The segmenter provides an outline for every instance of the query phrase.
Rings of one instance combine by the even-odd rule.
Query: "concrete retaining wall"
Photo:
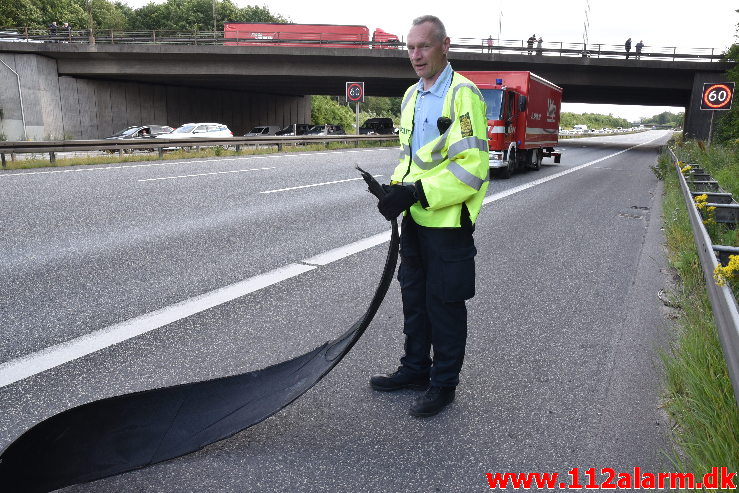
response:
[[[143,124],[169,125],[175,127],[187,122],[214,122],[226,124],[237,135],[242,135],[256,125],[273,125],[286,126],[293,123],[311,123],[310,96],[288,96],[246,93],[236,91],[86,79],[57,75],[56,60],[37,55],[1,54],[0,58],[8,67],[0,63],[0,107],[2,114],[0,121],[0,138],[18,140],[96,139],[106,137],[128,126]],[[18,88],[18,79],[12,71],[18,72],[21,83],[20,95]],[[25,137],[23,129],[25,116]]]

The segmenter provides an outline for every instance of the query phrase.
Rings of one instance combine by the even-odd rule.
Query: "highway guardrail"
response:
[[[30,141],[12,141],[0,142],[0,156],[3,168],[6,167],[7,155],[30,153],[49,154],[50,163],[54,164],[56,160],[56,153],[64,152],[109,151],[121,153],[130,150],[142,150],[153,149],[158,151],[160,157],[163,157],[164,151],[170,148],[193,148],[221,146],[225,148],[233,147],[238,152],[244,147],[255,146],[276,146],[281,151],[284,145],[317,144],[328,144],[332,142],[339,142],[343,143],[369,141],[398,141],[398,135],[371,135],[285,136],[250,137],[161,139],[155,138],[114,140],[110,139],[92,140]]]
[[[691,191],[687,181],[678,164],[678,160],[674,153],[670,150],[678,175],[681,188],[686,204],[704,277],[706,281],[708,294],[722,347],[737,403],[739,406],[739,312],[736,299],[729,285],[719,286],[714,279],[714,272],[720,261],[727,263],[730,255],[739,253],[737,248],[713,244],[704,224],[703,219],[693,197],[696,192],[703,193],[698,191]],[[716,185],[710,194],[716,193],[725,202],[727,194]],[[697,174],[703,174],[696,166],[690,165]],[[706,205],[711,206],[721,205],[717,201]],[[707,180],[697,180],[697,182],[704,182]],[[732,203],[737,203],[730,199]]]

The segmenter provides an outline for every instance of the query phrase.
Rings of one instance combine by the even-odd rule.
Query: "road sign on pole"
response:
[[[700,108],[702,110],[730,110],[731,108],[735,85],[735,82],[723,82],[719,83],[705,83],[704,82]]]
[[[348,102],[363,103],[364,101],[364,82],[346,82],[346,98]]]
[[[348,102],[355,102],[356,124],[356,134],[359,135],[359,111],[360,103],[364,103],[364,82],[346,82],[346,98]]]

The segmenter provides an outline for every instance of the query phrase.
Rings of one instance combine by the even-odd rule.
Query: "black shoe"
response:
[[[417,417],[428,417],[436,415],[455,399],[455,387],[441,387],[431,386],[425,394],[417,399],[410,409],[410,414]]]
[[[370,385],[374,390],[381,391],[394,391],[403,389],[426,390],[429,384],[429,376],[419,376],[406,373],[399,368],[395,373],[375,375],[370,378]]]

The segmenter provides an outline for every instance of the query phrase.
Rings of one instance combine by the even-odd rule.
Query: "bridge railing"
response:
[[[362,40],[331,39],[331,34],[319,35],[317,39],[292,39],[285,37],[278,39],[224,38],[224,31],[166,31],[162,30],[142,31],[97,30],[92,33],[86,30],[57,31],[54,35],[46,29],[9,27],[5,28],[0,27],[0,41],[23,42],[126,44],[232,45],[250,46],[312,46],[339,47],[354,46],[367,49],[406,49],[403,40],[396,42],[377,42]],[[578,43],[555,41],[543,41],[540,48],[536,42],[530,48],[526,40],[512,40],[492,38],[452,38],[452,51],[540,56],[603,58],[626,59],[625,46],[599,43]],[[714,48],[682,48],[645,45],[638,57],[645,60],[696,61],[711,62],[724,60],[724,52]],[[628,59],[637,59],[636,49],[633,45]]]
[[[451,51],[476,51],[480,53],[517,54],[537,56],[577,57],[625,59],[627,54],[623,45],[616,45],[593,43],[542,42],[541,47],[535,42],[530,48],[525,40],[506,40],[491,38],[460,38],[452,41]],[[639,55],[633,48],[628,54],[630,60],[641,59],[680,61],[720,61],[724,59],[724,53],[714,48],[695,48],[679,51],[677,47],[661,47],[645,45]]]
[[[109,139],[87,140],[37,141],[10,141],[0,142],[0,160],[2,168],[6,168],[8,156],[13,160],[16,154],[48,154],[51,165],[56,163],[56,153],[104,151],[121,154],[135,150],[144,150],[157,151],[162,158],[165,150],[169,149],[186,148],[215,147],[234,148],[238,151],[251,146],[275,146],[281,151],[284,145],[299,145],[359,142],[384,141],[397,142],[398,135],[390,135],[330,135],[244,137],[218,138],[152,138],[117,140]]]

